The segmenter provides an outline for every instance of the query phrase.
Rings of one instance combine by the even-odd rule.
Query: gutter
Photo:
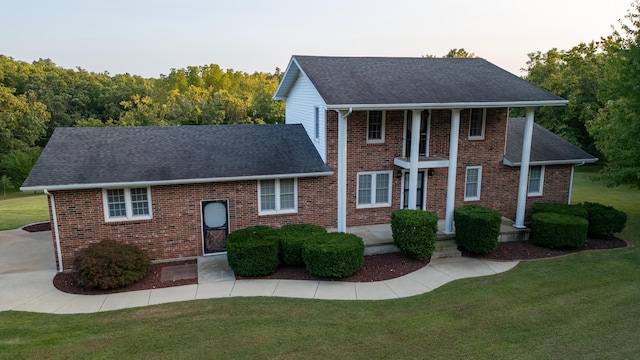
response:
[[[61,251],[60,238],[59,234],[57,216],[54,196],[46,189],[44,189],[44,193],[50,197],[51,203],[51,207],[53,220],[53,224],[55,237],[56,248],[58,260],[59,267],[58,272],[62,273],[64,268],[63,263]]]
[[[29,191],[45,191],[49,190],[53,191],[104,188],[142,187],[168,185],[175,185],[203,183],[232,182],[250,180],[264,180],[290,178],[299,178],[314,177],[329,176],[333,175],[333,171],[328,171],[324,172],[287,174],[263,175],[245,176],[217,178],[183,179],[151,181],[125,182],[115,182],[76,184],[33,186],[21,187],[20,190],[24,192]]]
[[[598,161],[598,158],[593,158],[591,159],[573,159],[561,160],[539,161],[531,161],[529,166],[548,165],[575,165],[580,166],[586,163],[594,163]],[[518,160],[518,162],[511,161],[505,157],[503,160],[503,164],[507,166],[514,167],[520,166],[521,164]]]
[[[327,110],[343,110],[347,109],[356,110],[370,110],[374,109],[391,110],[398,110],[433,109],[471,108],[491,108],[514,107],[528,107],[551,106],[563,106],[568,104],[568,100],[545,100],[541,101],[508,101],[486,102],[464,102],[442,103],[407,103],[385,104],[333,104],[327,105]]]

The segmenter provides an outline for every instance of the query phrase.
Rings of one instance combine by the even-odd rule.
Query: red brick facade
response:
[[[154,261],[199,256],[203,254],[201,202],[205,200],[226,200],[228,204],[230,231],[254,225],[267,225],[278,227],[290,223],[311,223],[331,228],[337,226],[337,163],[338,118],[336,111],[326,111],[327,164],[335,172],[332,176],[298,179],[298,213],[258,216],[258,181],[248,181],[158,186],[151,186],[152,219],[120,222],[105,222],[102,189],[54,191],[64,268],[71,269],[75,254],[90,243],[108,239],[114,239],[140,246]],[[389,222],[392,211],[399,208],[402,188],[400,168],[394,165],[394,158],[403,156],[404,111],[385,111],[385,142],[377,144],[367,144],[367,111],[354,111],[347,119],[347,226],[369,225]],[[461,115],[455,207],[472,203],[494,208],[510,219],[515,218],[519,176],[519,169],[503,165],[508,108],[487,109],[485,140],[469,140],[469,110],[461,110]],[[366,171],[392,171],[392,203],[390,207],[356,208],[357,174]],[[543,201],[567,202],[568,198],[571,165],[545,167],[543,196],[527,198],[527,210],[534,202]],[[430,156],[449,158],[451,110],[431,110],[429,152]],[[447,185],[447,167],[430,170],[426,185],[426,208],[444,219]],[[464,201],[465,170],[466,166],[482,166],[481,196],[479,201]]]

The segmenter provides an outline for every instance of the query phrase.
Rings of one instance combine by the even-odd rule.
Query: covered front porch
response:
[[[357,235],[363,239],[365,246],[365,255],[370,255],[394,252],[400,251],[393,243],[391,224],[377,224],[374,225],[347,227],[346,232]],[[431,258],[443,258],[460,256],[455,240],[455,227],[453,235],[445,233],[445,219],[438,219],[438,231],[436,235],[436,250]],[[502,218],[499,241],[503,242],[525,240],[529,239],[530,228],[518,228],[514,227],[514,221],[503,217]],[[337,229],[327,229],[330,231],[337,231]]]

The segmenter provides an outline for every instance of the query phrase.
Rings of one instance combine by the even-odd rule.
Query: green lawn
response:
[[[46,195],[42,194],[36,195],[28,193],[13,192],[8,194],[5,199],[0,193],[0,230],[5,230],[18,228],[27,224],[45,221],[49,221],[49,215]]]
[[[193,301],[103,313],[79,315],[50,315],[15,312],[0,312],[0,358],[14,359],[25,358],[119,358],[154,359],[158,358],[311,359],[339,358],[343,359],[434,358],[478,359],[629,359],[640,355],[640,287],[639,212],[640,190],[608,189],[589,181],[586,167],[577,173],[573,202],[590,200],[610,204],[629,213],[629,226],[621,236],[636,246],[627,249],[582,253],[557,259],[522,263],[509,272],[493,276],[455,281],[424,295],[404,299],[385,301],[329,301],[269,298],[236,298]]]

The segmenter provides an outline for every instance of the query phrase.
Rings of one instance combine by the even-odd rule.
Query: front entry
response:
[[[425,210],[425,191],[424,193],[425,185],[425,171],[418,171],[416,198],[416,209]],[[409,181],[409,172],[403,172],[403,197],[402,208],[408,208]]]
[[[211,201],[202,201],[203,233],[203,244],[204,254],[209,254],[222,252],[226,251],[226,239],[228,232],[228,221],[227,200],[215,200]]]

